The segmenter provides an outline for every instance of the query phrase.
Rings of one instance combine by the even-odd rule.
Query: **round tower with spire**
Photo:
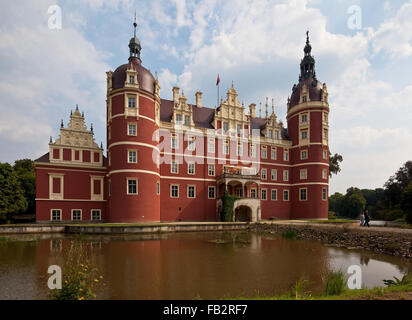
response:
[[[292,145],[290,158],[291,162],[291,201],[291,218],[309,218],[328,219],[328,213],[329,156],[328,125],[329,106],[326,84],[317,80],[315,69],[315,60],[311,53],[312,48],[310,44],[308,31],[306,35],[306,44],[304,48],[304,56],[300,64],[300,71],[299,82],[293,86],[291,96],[288,100],[287,120],[288,124],[288,134],[292,141]]]
[[[158,83],[149,70],[143,67],[140,55],[141,49],[140,42],[136,35],[137,24],[135,15],[134,25],[134,35],[129,42],[130,55],[127,63],[120,66],[114,71],[107,72],[107,163],[108,170],[107,179],[108,221],[123,222],[160,221],[160,170],[157,162],[158,154],[157,142],[152,139],[158,129],[160,100]]]

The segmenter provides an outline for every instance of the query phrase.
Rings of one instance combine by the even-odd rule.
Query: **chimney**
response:
[[[255,113],[256,108],[256,104],[253,103],[249,105],[249,113],[250,117],[255,118],[256,116],[256,111]]]
[[[176,103],[180,102],[179,101],[179,87],[174,86],[172,90],[173,90],[173,101]]]
[[[202,107],[202,92],[198,91],[198,93],[197,91],[195,95],[196,97],[196,103],[197,107]]]

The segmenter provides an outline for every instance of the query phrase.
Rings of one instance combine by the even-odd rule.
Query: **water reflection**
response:
[[[346,272],[349,265],[356,264],[361,266],[363,273],[363,283],[367,286],[383,285],[382,280],[400,276],[411,269],[411,262],[396,257],[374,254],[369,252],[322,246],[319,242],[283,239],[275,236],[243,232],[202,232],[190,233],[111,236],[95,235],[86,237],[84,243],[90,250],[93,260],[100,270],[107,285],[99,294],[99,298],[116,299],[192,299],[198,297],[210,299],[228,296],[280,293],[287,291],[302,275],[309,280],[311,291],[321,290],[321,280],[330,269],[341,269]],[[19,237],[0,245],[0,299],[47,298],[47,267],[53,264],[64,265],[65,257],[73,237],[58,235],[43,235],[34,239]]]

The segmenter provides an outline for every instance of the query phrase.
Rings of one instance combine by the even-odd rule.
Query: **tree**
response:
[[[334,194],[329,197],[329,211],[332,211],[338,214],[339,215],[343,215],[344,213],[344,205],[343,207],[344,201],[344,195],[338,192],[335,192]]]
[[[385,205],[389,208],[393,207],[400,204],[401,200],[401,195],[403,191],[409,184],[412,180],[412,161],[407,161],[395,174],[388,179],[384,186],[385,190]]]
[[[344,197],[344,215],[348,217],[355,218],[359,217],[366,204],[366,201],[360,189],[353,187],[347,189],[347,192]]]
[[[28,204],[27,213],[35,213],[35,207],[36,185],[36,181],[34,163],[31,159],[23,159],[21,160],[16,160],[14,165],[14,169],[17,175],[22,188],[24,193],[24,197],[25,197]]]
[[[412,223],[412,183],[411,181],[407,187],[406,187],[402,193],[401,198],[401,207],[403,211],[404,211],[406,215],[406,219],[408,223]]]
[[[329,175],[331,178],[333,173],[334,174],[336,175],[341,171],[340,164],[343,160],[343,156],[336,153],[334,155],[329,157]]]
[[[10,164],[6,163],[0,163],[0,219],[6,220],[6,216],[16,213],[23,212],[27,209],[27,202],[25,198],[17,175],[14,169]]]

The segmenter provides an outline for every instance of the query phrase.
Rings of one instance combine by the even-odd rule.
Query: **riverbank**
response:
[[[269,222],[259,222],[251,225],[251,230],[258,232],[281,234],[288,231],[292,231],[296,234],[296,238],[301,239],[317,240],[328,246],[343,247],[349,249],[358,249],[365,250],[408,258],[412,258],[412,229],[407,229],[380,227],[363,227],[345,224],[341,225],[314,223],[307,223],[300,221],[273,221]]]

